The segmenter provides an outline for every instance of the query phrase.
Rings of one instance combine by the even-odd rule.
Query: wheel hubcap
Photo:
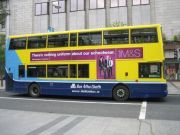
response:
[[[32,93],[33,95],[37,95],[38,93],[38,88],[34,87],[33,86]]]
[[[125,91],[122,89],[118,89],[117,92],[117,96],[122,98],[123,97],[125,96]]]

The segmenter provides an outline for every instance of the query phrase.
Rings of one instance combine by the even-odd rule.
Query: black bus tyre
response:
[[[40,95],[40,88],[38,84],[34,83],[30,85],[28,91],[29,96],[34,97],[39,97]]]
[[[128,100],[130,93],[128,88],[124,86],[120,85],[118,86],[116,86],[113,90],[113,96],[114,100],[119,101],[124,101]]]

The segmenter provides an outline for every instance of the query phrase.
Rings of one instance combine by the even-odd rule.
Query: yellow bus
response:
[[[163,63],[164,59],[163,46],[161,27],[158,23],[151,25],[129,26],[109,28],[103,28],[79,30],[33,34],[10,36],[6,43],[6,90],[11,92],[26,93],[33,97],[37,97],[40,95],[51,95],[99,97],[112,97],[116,100],[121,101],[127,100],[129,98],[158,98],[167,96],[167,84],[163,72]]]

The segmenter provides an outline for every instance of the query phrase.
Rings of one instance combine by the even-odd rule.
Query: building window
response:
[[[52,11],[53,9],[52,13],[64,13],[66,9],[65,6],[66,5],[65,0],[58,0],[60,1],[56,1],[52,2]]]
[[[111,0],[111,7],[119,7],[117,6],[122,7],[127,5],[126,1],[127,2],[126,0]]]
[[[48,14],[48,3],[42,3],[41,7],[42,5],[42,11],[41,9],[42,15]]]
[[[79,11],[84,10],[84,5],[85,7],[84,0],[71,0],[71,11]]]
[[[1,0],[0,3],[0,9],[6,8],[7,6],[7,0]]]
[[[36,14],[37,15],[41,15],[41,3],[39,3],[35,5],[36,7],[35,6]]]
[[[164,66],[165,74],[165,78],[168,80],[180,80],[180,64],[178,63],[165,63],[165,68]]]
[[[48,8],[49,10],[48,5],[48,3],[46,2],[44,3],[36,3],[35,6],[35,15],[38,15],[36,16],[41,15],[47,15],[48,13]]]
[[[105,4],[104,5],[104,0],[90,0],[90,9],[104,8]]]
[[[149,4],[149,0],[133,0],[133,5],[144,5]]]

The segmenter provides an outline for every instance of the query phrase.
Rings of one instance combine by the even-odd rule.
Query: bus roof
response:
[[[11,38],[19,38],[24,37],[39,36],[48,35],[63,34],[70,33],[85,32],[100,31],[105,30],[109,30],[124,29],[129,29],[140,28],[144,28],[157,27],[161,27],[161,25],[159,24],[151,24],[147,25],[143,25],[129,26],[111,27],[100,28],[88,29],[84,29],[74,30],[62,31],[52,32],[40,33],[28,34],[16,35],[12,35],[8,37]]]

